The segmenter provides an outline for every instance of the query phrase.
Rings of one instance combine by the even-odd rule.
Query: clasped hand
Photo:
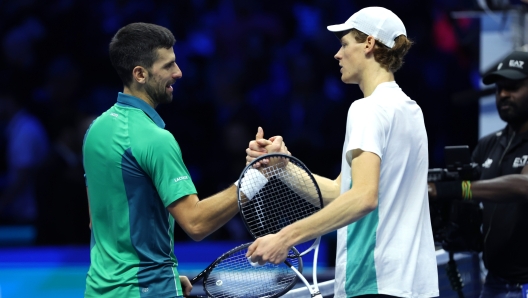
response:
[[[263,155],[270,153],[282,153],[286,154],[291,155],[287,148],[283,139],[281,136],[275,136],[268,139],[264,139],[264,134],[263,129],[259,126],[255,139],[250,142],[248,147],[246,150],[247,155],[246,158],[246,166],[250,163],[255,159]],[[269,162],[269,160],[265,159],[255,164],[254,167],[257,168],[263,165],[267,165]]]

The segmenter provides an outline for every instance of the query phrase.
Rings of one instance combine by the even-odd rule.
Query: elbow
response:
[[[195,226],[190,226],[185,229],[185,231],[189,237],[193,240],[197,242],[201,241],[209,235],[209,233],[203,226],[199,225],[193,225]]]
[[[196,235],[188,234],[193,241],[197,242],[202,241],[205,237],[205,235]]]
[[[363,211],[364,209],[365,214],[367,214],[375,210],[378,206],[378,197],[377,193],[373,193],[373,194],[368,195],[365,201],[364,202]]]
[[[377,204],[366,204],[364,208],[365,214],[367,214],[373,211],[378,207],[377,202],[375,203]]]

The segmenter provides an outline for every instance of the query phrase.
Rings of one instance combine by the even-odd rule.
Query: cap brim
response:
[[[489,85],[494,83],[500,79],[504,79],[503,78],[511,80],[520,80],[524,79],[528,77],[527,75],[519,71],[512,69],[502,69],[504,70],[500,70],[492,72],[484,76],[483,81],[484,85]]]
[[[353,28],[349,25],[345,24],[336,24],[338,25],[333,25],[327,26],[327,29],[332,32],[340,32],[352,29]]]
[[[339,25],[335,25],[327,26],[327,28],[328,30],[334,33],[337,38],[337,39],[341,40],[342,37],[353,28],[352,26],[344,24],[337,24]]]

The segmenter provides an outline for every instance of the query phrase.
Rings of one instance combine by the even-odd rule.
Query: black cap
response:
[[[484,84],[487,85],[495,83],[498,79],[520,80],[528,78],[528,52],[518,51],[514,51],[501,61],[497,66],[497,70],[489,73],[484,76],[483,81]]]

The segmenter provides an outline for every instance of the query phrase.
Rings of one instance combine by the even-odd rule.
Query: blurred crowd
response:
[[[159,24],[171,29],[177,40],[174,51],[184,77],[174,85],[174,102],[156,109],[178,142],[200,197],[206,197],[226,187],[235,181],[245,165],[245,149],[260,125],[264,128],[265,136],[283,135],[293,155],[304,161],[312,172],[331,177],[338,176],[347,109],[353,100],[361,97],[359,87],[344,85],[340,80],[338,63],[332,58],[340,46],[336,37],[325,29],[327,25],[342,23],[354,12],[366,6],[383,6],[392,10],[404,21],[409,37],[415,42],[402,69],[396,73],[396,80],[423,109],[429,138],[430,166],[442,166],[443,148],[447,145],[474,145],[477,140],[477,104],[460,107],[450,101],[454,93],[478,88],[478,57],[479,19],[456,19],[450,16],[451,11],[473,9],[475,0],[427,0],[376,1],[368,0],[184,0],[180,1],[110,0],[79,1],[71,0],[0,0],[0,153],[0,225],[32,224],[37,227],[37,244],[89,244],[88,210],[81,155],[83,136],[92,120],[114,103],[122,85],[108,58],[108,43],[117,29],[131,22],[147,22]],[[212,240],[249,239],[240,220],[236,219],[211,236]],[[175,236],[180,241],[190,240],[181,230]]]

